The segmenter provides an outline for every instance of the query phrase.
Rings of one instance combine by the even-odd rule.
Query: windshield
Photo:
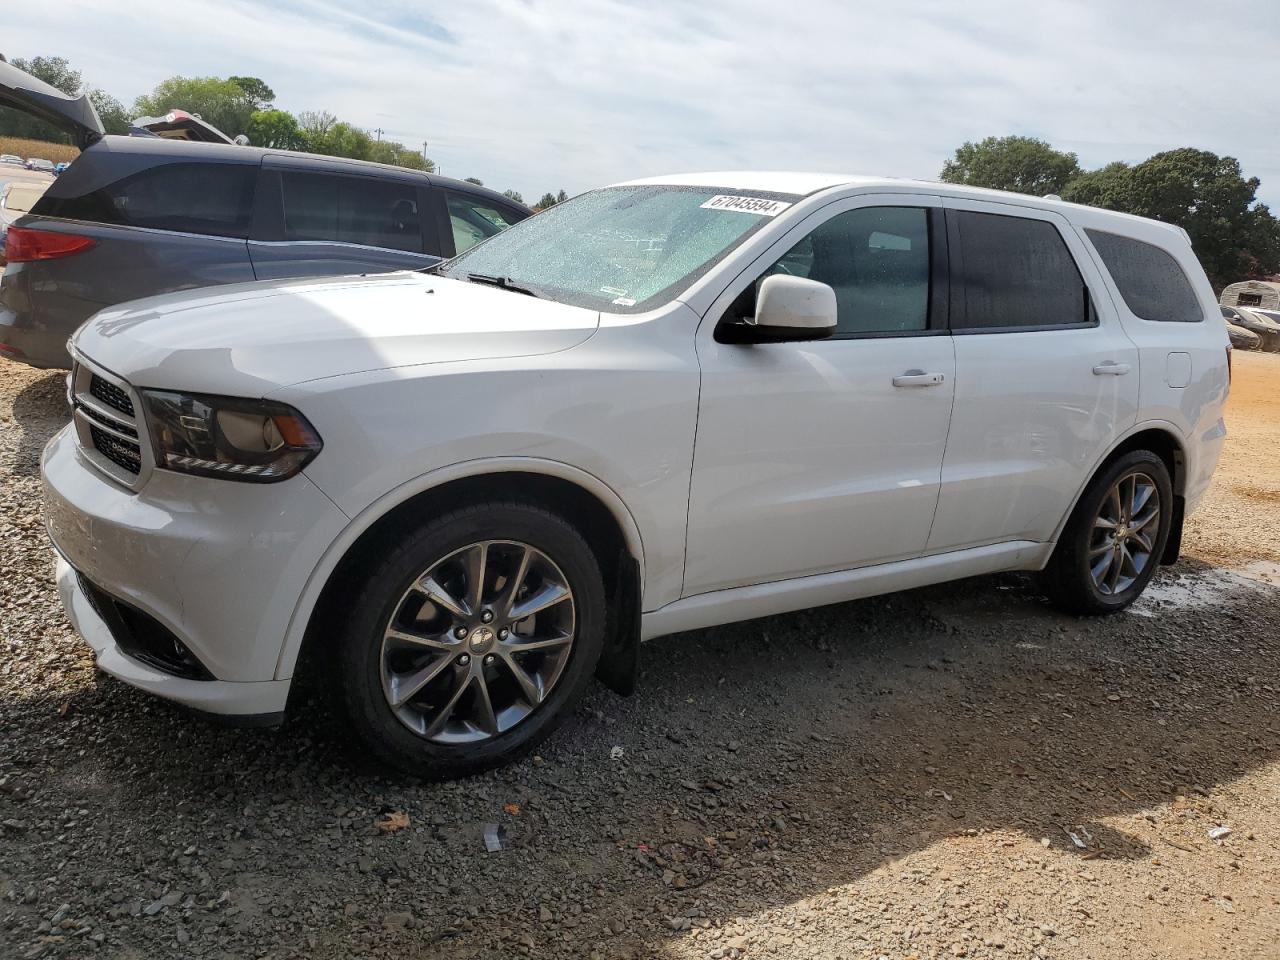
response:
[[[616,312],[640,311],[674,298],[743,240],[800,197],[793,195],[770,193],[743,194],[735,191],[665,185],[606,188],[566,201],[516,225],[447,263],[439,272],[453,278],[483,277],[492,282],[496,279],[564,303]]]

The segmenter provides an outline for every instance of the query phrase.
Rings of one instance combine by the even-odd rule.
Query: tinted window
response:
[[[837,334],[884,333],[927,329],[930,286],[930,256],[927,210],[920,208],[882,207],[858,209],[837,215],[811,232],[764,274],[785,274],[813,279],[833,287],[837,301]]]
[[[1012,216],[961,211],[948,213],[949,221],[955,224],[960,247],[962,270],[957,272],[954,259],[952,277],[953,305],[951,320],[953,328],[1012,328],[1078,325],[1090,321],[1089,298],[1083,279],[1060,233],[1052,223]]]
[[[456,254],[460,254],[518,221],[519,218],[486,200],[450,191],[446,193],[449,213]]]
[[[257,166],[205,163],[172,163],[152,167],[86,194],[74,197],[52,197],[47,193],[31,210],[35,214],[109,224],[141,227],[208,235],[243,238],[248,236]]]
[[[285,239],[296,241],[330,241],[394,249],[419,253],[423,252],[422,233],[418,207],[417,187],[410,183],[312,173],[282,172],[280,176],[282,189]]]
[[[1203,314],[1192,285],[1175,259],[1168,253],[1155,245],[1102,231],[1086,230],[1087,234],[1102,258],[1128,308],[1135,316],[1152,321],[1197,322],[1203,319]]]

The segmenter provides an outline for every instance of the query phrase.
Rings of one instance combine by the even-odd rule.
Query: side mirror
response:
[[[799,341],[821,339],[830,336],[837,328],[837,304],[835,292],[829,285],[805,278],[776,274],[766,278],[759,287],[755,316],[743,326],[750,339],[764,341]]]

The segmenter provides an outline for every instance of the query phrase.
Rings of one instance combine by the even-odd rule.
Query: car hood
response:
[[[147,298],[100,311],[73,336],[73,350],[138,386],[259,397],[277,388],[328,377],[424,364],[535,356],[565,350],[589,338],[599,325],[599,313],[486,286],[419,273],[402,272],[377,275],[239,284]]]

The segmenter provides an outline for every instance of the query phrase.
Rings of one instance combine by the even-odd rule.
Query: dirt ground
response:
[[[1184,561],[1164,571],[1131,613],[1084,621],[1053,613],[1027,576],[990,577],[659,640],[644,647],[642,689],[627,700],[600,690],[535,759],[461,783],[422,786],[365,769],[322,710],[311,706],[277,732],[220,729],[100,676],[58,608],[38,504],[37,453],[64,416],[60,377],[0,364],[0,957],[431,958],[937,958],[1280,958],[1280,527],[1280,355],[1238,354],[1225,458],[1210,496],[1189,526]],[[485,825],[501,826],[505,848],[486,853]],[[374,824],[391,812],[408,815],[403,829],[381,830]]]

